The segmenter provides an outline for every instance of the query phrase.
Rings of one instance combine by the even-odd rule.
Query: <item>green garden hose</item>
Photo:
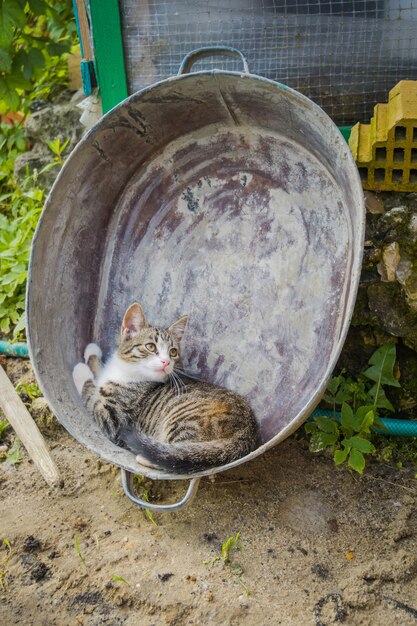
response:
[[[11,343],[7,341],[0,340],[0,354],[4,354],[6,355],[27,358],[29,357],[29,354],[27,344],[22,342]]]
[[[391,418],[380,418],[380,420],[385,427],[385,429],[373,428],[374,431],[382,434],[407,437],[417,437],[417,421]],[[316,416],[323,415],[327,417],[333,417],[334,413],[332,410],[320,409],[315,409],[309,418],[311,420]],[[340,421],[340,413],[336,411],[336,418]]]

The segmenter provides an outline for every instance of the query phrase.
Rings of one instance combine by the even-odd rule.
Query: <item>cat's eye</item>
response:
[[[145,345],[146,349],[151,352],[156,352],[156,345],[153,343],[148,343],[146,344]]]
[[[171,348],[169,352],[169,355],[173,358],[177,357],[178,355],[178,350],[175,348]]]

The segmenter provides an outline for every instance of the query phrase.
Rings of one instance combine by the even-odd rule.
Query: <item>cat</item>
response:
[[[167,328],[150,327],[140,304],[134,303],[127,310],[124,316],[117,348],[105,365],[101,364],[102,352],[97,344],[88,344],[84,354],[85,363],[78,363],[73,370],[74,383],[87,409],[101,429],[115,443],[136,453],[139,464],[173,472],[194,472],[229,463],[249,454],[261,444],[258,423],[248,402],[237,394],[222,387],[180,375],[175,371],[180,359],[180,345],[189,317],[183,316]]]

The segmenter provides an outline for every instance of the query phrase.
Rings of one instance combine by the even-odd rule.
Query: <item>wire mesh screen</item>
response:
[[[127,76],[130,93],[175,74],[185,54],[198,47],[221,44],[237,47],[246,55],[251,72],[287,84],[313,99],[339,124],[369,120],[375,103],[387,100],[387,91],[402,79],[417,79],[417,0],[190,0],[120,0]],[[235,71],[242,69],[238,62],[224,57],[197,62],[195,70],[217,68]]]

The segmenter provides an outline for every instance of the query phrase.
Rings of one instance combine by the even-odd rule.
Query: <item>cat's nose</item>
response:
[[[170,360],[166,359],[161,359],[162,364],[164,368],[168,366],[170,364]]]

